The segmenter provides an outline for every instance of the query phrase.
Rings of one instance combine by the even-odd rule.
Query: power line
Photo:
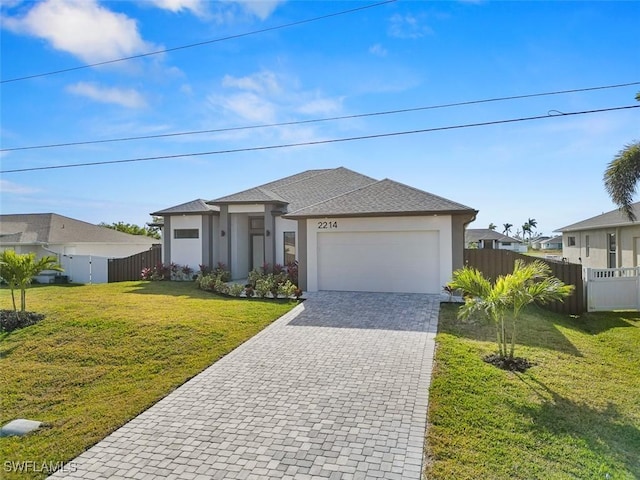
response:
[[[557,91],[510,96],[435,105],[409,108],[378,112],[374,112],[342,116],[276,123],[203,130],[150,135],[97,140],[93,140],[41,145],[6,148],[0,149],[2,152],[64,147],[117,142],[163,138],[211,133],[217,133],[252,129],[280,127],[341,120],[354,119],[375,116],[380,116],[428,110],[495,102],[556,95],[581,92],[616,88],[639,85],[640,81],[620,84],[573,89]]]
[[[20,81],[35,78],[63,73],[121,62],[181,50],[207,45],[220,42],[259,34],[304,24],[339,16],[353,13],[367,9],[373,8],[398,1],[396,0],[385,0],[380,2],[320,16],[262,29],[200,42],[196,43],[179,46],[151,52],[114,59],[90,64],[53,71],[9,79],[0,81],[0,84]]]
[[[484,126],[504,124],[552,118],[590,114],[613,111],[640,108],[640,105],[630,105],[617,107],[565,113],[559,112],[552,114],[492,121],[415,130],[385,133],[343,138],[275,145],[212,151],[138,158],[119,160],[88,162],[83,163],[4,170],[0,171],[1,174],[46,170],[113,164],[119,164],[168,159],[247,152],[289,148],[355,141],[415,134]]]

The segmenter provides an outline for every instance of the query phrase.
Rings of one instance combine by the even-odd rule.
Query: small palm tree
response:
[[[495,230],[497,227],[494,223],[490,223],[488,227],[489,230],[495,231]]]
[[[10,287],[14,311],[17,311],[15,296],[14,291],[19,287],[21,294],[21,311],[26,311],[26,289],[31,283],[34,277],[46,270],[63,271],[55,256],[45,256],[37,260],[35,253],[19,254],[12,250],[5,250],[0,255],[0,278],[4,279]]]
[[[545,304],[551,301],[562,300],[572,293],[574,286],[565,284],[557,278],[550,275],[551,271],[547,264],[539,260],[528,263],[516,259],[513,272],[504,276],[500,276],[493,284],[476,269],[467,267],[453,272],[453,280],[447,285],[454,290],[463,290],[465,298],[465,304],[461,306],[458,314],[459,318],[465,319],[475,314],[480,314],[491,320],[496,327],[496,338],[499,356],[513,361],[515,346],[517,321],[523,308],[527,305],[534,302]]]

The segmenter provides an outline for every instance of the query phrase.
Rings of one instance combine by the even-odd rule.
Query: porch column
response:
[[[223,263],[230,269],[231,267],[231,259],[230,252],[231,254],[230,243],[231,225],[228,205],[221,205],[220,210],[219,231],[215,233],[219,236],[219,261]]]
[[[273,266],[275,261],[275,237],[276,233],[275,228],[275,217],[272,213],[274,209],[274,205],[266,204],[264,212],[264,226],[265,230],[264,243],[264,262],[272,266]]]
[[[301,290],[306,291],[308,283],[307,282],[307,219],[299,219],[297,222],[297,229],[296,250],[298,261],[298,286]]]

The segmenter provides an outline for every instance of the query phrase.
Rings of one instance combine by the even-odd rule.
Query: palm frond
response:
[[[608,165],[604,175],[604,182],[606,190],[611,198],[627,216],[631,221],[635,221],[636,217],[632,209],[633,196],[636,192],[637,183],[640,179],[640,141],[635,141],[625,146],[614,158]]]

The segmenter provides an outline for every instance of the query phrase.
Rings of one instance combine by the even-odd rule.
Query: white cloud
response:
[[[15,194],[20,195],[31,194],[36,193],[42,191],[36,188],[18,184],[2,179],[0,179],[0,189],[3,194]]]
[[[395,14],[390,19],[389,34],[394,37],[406,39],[416,39],[433,33],[432,29],[427,25],[424,24],[424,19],[410,14],[405,15]]]
[[[222,81],[222,87],[237,88],[243,90],[247,90],[259,93],[278,94],[281,90],[281,88],[275,74],[269,71],[263,71],[244,77],[234,77],[229,75],[225,75]]]
[[[27,34],[47,40],[54,48],[70,53],[88,63],[98,62],[138,54],[159,48],[144,41],[139,34],[136,21],[123,14],[114,12],[101,6],[94,0],[46,0],[35,4],[23,17],[4,17],[3,20],[6,27],[15,32]]]
[[[80,82],[67,86],[67,90],[71,93],[89,98],[99,102],[116,104],[130,108],[140,108],[146,105],[144,98],[139,92],[134,89],[122,89],[114,87],[106,87],[90,82]]]
[[[175,13],[181,12],[183,10],[191,11],[195,16],[204,16],[206,11],[205,3],[204,0],[149,0],[155,7],[171,11]]]
[[[285,0],[230,0],[235,3],[239,4],[246,12],[259,18],[259,19],[264,20],[270,16],[280,4],[284,3]]]
[[[374,44],[369,48],[369,52],[375,55],[382,57],[386,56],[388,52],[387,51],[382,45],[378,44]]]
[[[249,92],[245,92],[231,95],[215,96],[209,96],[208,99],[211,104],[217,107],[221,107],[225,110],[238,116],[243,119],[263,123],[269,123],[274,122],[276,107],[272,102],[253,93]]]
[[[306,102],[296,109],[301,113],[310,115],[331,114],[340,111],[342,108],[342,104],[341,99],[339,100],[327,98],[317,98]]]

